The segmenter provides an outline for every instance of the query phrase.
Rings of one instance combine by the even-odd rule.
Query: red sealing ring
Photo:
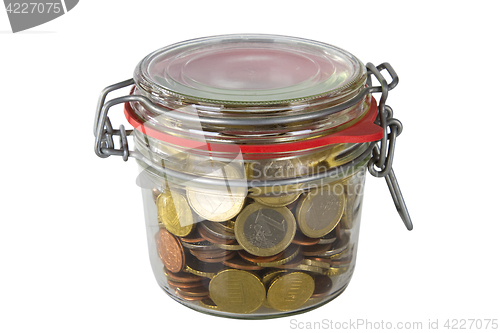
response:
[[[153,128],[148,126],[137,117],[133,111],[129,102],[125,102],[125,116],[130,124],[137,130],[150,137],[175,145],[190,149],[203,150],[215,152],[237,152],[253,154],[266,153],[283,153],[317,148],[340,143],[358,143],[378,141],[383,138],[383,129],[374,123],[378,110],[376,100],[372,97],[371,107],[365,116],[352,126],[338,132],[318,138],[309,139],[293,142],[268,144],[246,145],[212,143],[182,138],[161,132]]]

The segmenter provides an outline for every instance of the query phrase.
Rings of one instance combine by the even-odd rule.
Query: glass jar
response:
[[[337,47],[305,39],[268,35],[228,35],[196,39],[172,45],[151,53],[138,64],[133,79],[107,88],[102,94],[96,118],[96,152],[99,156],[122,155],[125,160],[130,156],[137,159],[139,166],[138,184],[142,188],[150,259],[155,277],[165,292],[182,304],[201,312],[236,318],[266,318],[306,311],[328,302],[344,291],[352,276],[356,258],[365,175],[374,150],[379,159],[383,154],[374,143],[388,135],[384,128],[375,124],[379,108],[371,92],[388,92],[395,80],[388,85],[375,67],[367,69],[356,57]],[[108,107],[125,101],[125,114],[134,130],[113,129],[107,115]],[[108,92],[134,83],[130,95],[103,104]],[[369,77],[374,72],[383,89],[373,89]],[[133,135],[135,151],[128,150],[127,135]],[[113,136],[120,136],[121,149],[114,149]],[[391,127],[391,134],[399,135],[400,129]]]

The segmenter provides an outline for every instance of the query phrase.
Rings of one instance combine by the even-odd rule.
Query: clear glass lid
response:
[[[154,94],[157,99],[187,99],[193,101],[213,103],[260,105],[289,103],[295,101],[308,101],[318,98],[328,97],[330,101],[337,98],[344,100],[354,96],[364,84],[366,79],[366,67],[355,57],[342,49],[323,43],[294,37],[248,34],[250,35],[228,35],[208,37],[181,42],[158,50],[150,54],[139,63],[134,74],[135,82],[144,92]]]

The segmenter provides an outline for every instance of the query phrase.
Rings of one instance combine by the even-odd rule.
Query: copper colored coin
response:
[[[209,294],[208,286],[198,286],[200,287],[192,288],[177,288],[177,290],[180,295],[192,297],[208,296]]]
[[[237,241],[234,239],[226,239],[219,237],[216,236],[207,231],[207,230],[203,228],[199,228],[196,230],[198,230],[200,234],[204,239],[213,243],[220,244],[233,244]]]
[[[256,256],[245,251],[241,250],[237,252],[242,258],[248,261],[255,263],[269,262],[277,260],[281,258],[282,258],[284,252],[283,251],[279,253],[272,256]]]
[[[302,251],[305,256],[313,256],[320,255],[331,249],[331,244],[315,244],[317,245],[305,246],[302,249]]]
[[[178,238],[170,233],[165,229],[160,229],[155,238],[157,247],[157,251],[159,256],[167,270],[176,273],[182,271],[184,267],[185,263],[185,257],[183,248]]]
[[[223,264],[229,267],[237,269],[248,270],[261,270],[265,267],[261,267],[247,261],[238,256],[236,256],[228,260],[223,261]]]
[[[195,282],[203,280],[203,277],[197,276],[193,274],[182,272],[175,273],[168,271],[164,266],[164,272],[167,278],[171,281],[181,282],[186,283]]]
[[[306,257],[303,259],[307,259],[316,261],[329,264],[331,263],[331,260],[327,258],[315,257]]]
[[[179,288],[190,289],[199,287],[204,285],[208,285],[209,282],[205,281],[207,280],[202,280],[191,282],[180,282],[167,279],[167,284],[173,288]]]
[[[182,293],[178,287],[175,292],[177,296],[178,296],[183,299],[189,301],[199,301],[209,297],[208,295],[202,296],[190,296],[182,294]]]
[[[314,279],[315,287],[315,288],[311,297],[312,298],[316,298],[323,297],[329,294],[333,284],[331,278],[327,276],[321,275],[316,275]]]
[[[200,234],[198,231],[198,228],[197,228],[185,237],[181,237],[180,240],[187,243],[196,243],[201,242],[205,240]]]
[[[318,243],[320,240],[320,238],[311,238],[306,236],[299,231],[297,229],[297,231],[293,240],[292,241],[293,244],[308,246],[318,244]]]

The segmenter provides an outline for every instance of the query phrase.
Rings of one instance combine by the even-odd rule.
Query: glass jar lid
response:
[[[315,41],[292,37],[269,35],[248,34],[216,36],[190,40],[165,47],[150,54],[139,63],[134,74],[134,81],[143,91],[156,97],[155,101],[178,99],[190,101],[231,105],[253,105],[286,104],[298,101],[309,101],[327,97],[330,103],[334,100],[345,100],[355,96],[364,85],[366,78],[366,68],[355,56],[337,47]]]

